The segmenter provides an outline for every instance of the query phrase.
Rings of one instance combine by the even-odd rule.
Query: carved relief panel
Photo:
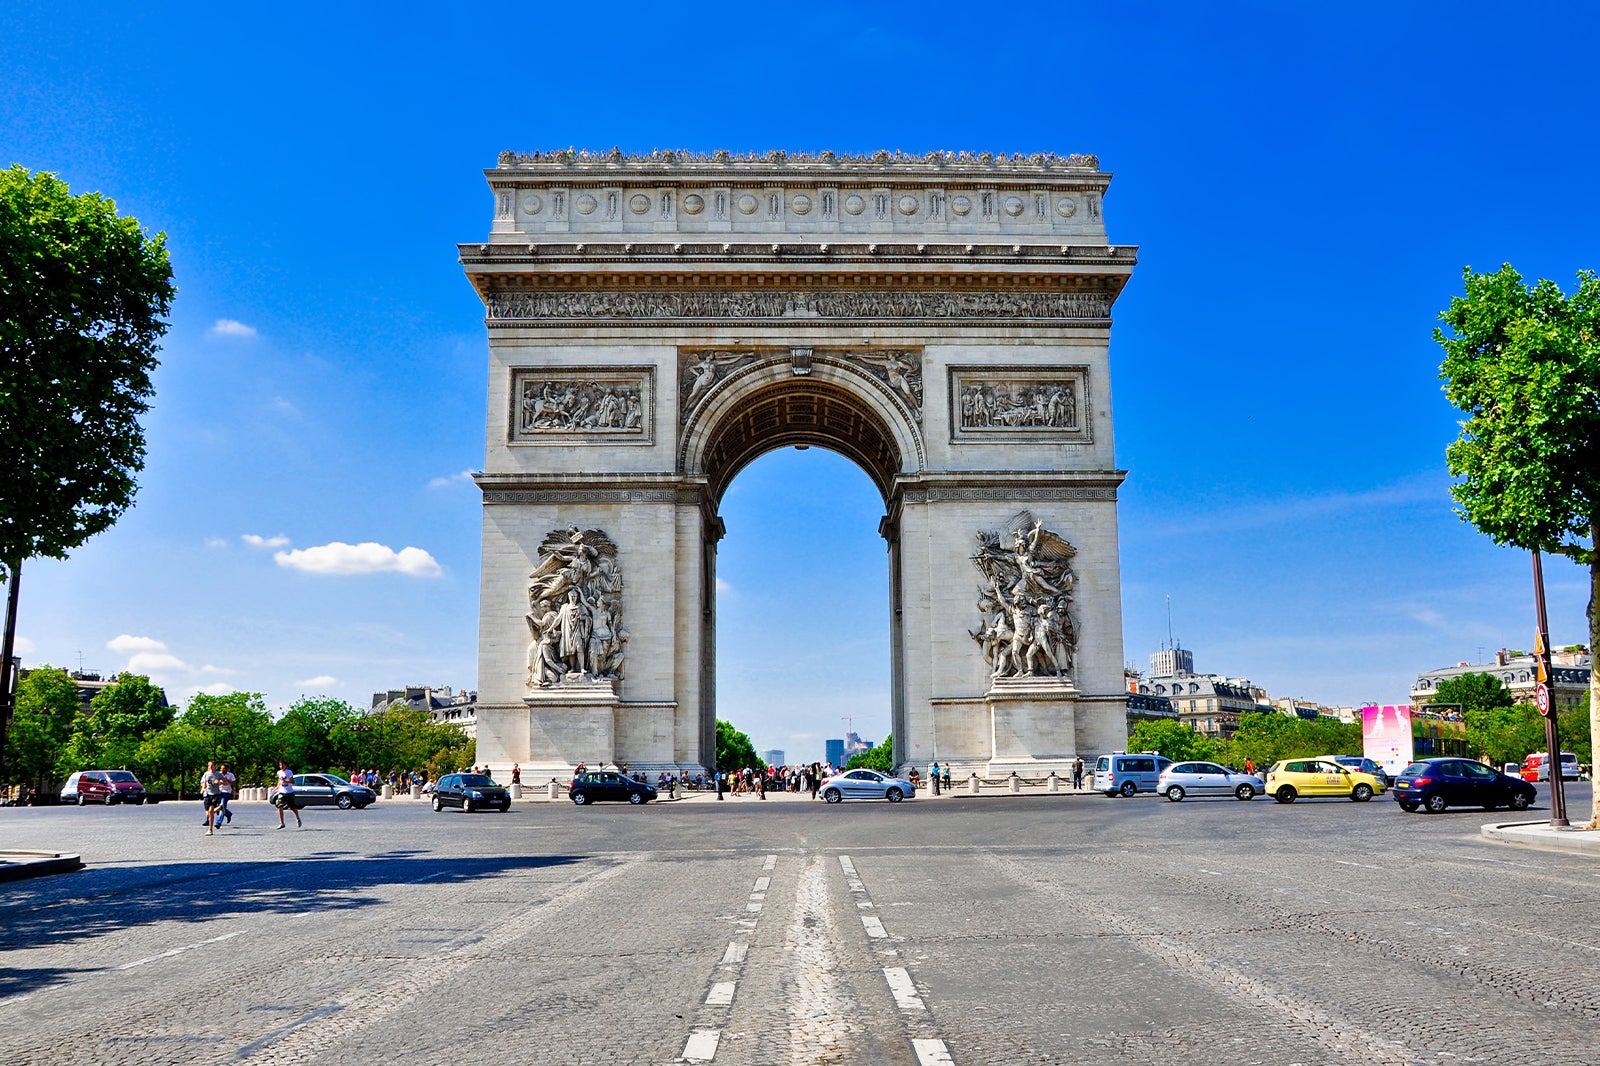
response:
[[[922,354],[920,350],[884,349],[833,350],[796,348],[792,349],[684,349],[679,353],[679,422],[685,425],[693,413],[719,383],[735,370],[757,362],[781,361],[789,364],[796,375],[807,375],[814,358],[830,358],[857,366],[878,380],[906,409],[917,423],[921,422],[923,397]]]
[[[958,443],[1034,441],[1044,443],[1088,443],[1092,442],[1087,366],[1024,366],[950,367],[951,440]]]
[[[650,367],[616,368],[513,368],[508,419],[508,440],[513,444],[554,443],[566,445],[576,443],[650,443],[653,439],[654,369]]]

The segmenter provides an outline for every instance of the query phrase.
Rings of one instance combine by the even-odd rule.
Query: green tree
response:
[[[177,721],[204,741],[208,758],[227,762],[243,784],[268,782],[278,759],[272,747],[273,720],[266,709],[263,696],[258,693],[234,692],[223,694],[195,694]]]
[[[1563,749],[1577,754],[1580,764],[1593,766],[1593,731],[1591,720],[1589,694],[1585,694],[1583,704],[1558,713],[1558,730]],[[1542,734],[1539,745],[1543,746]],[[1530,747],[1529,751],[1538,750]]]
[[[1568,298],[1555,283],[1542,279],[1530,288],[1508,264],[1492,275],[1464,270],[1465,296],[1452,298],[1433,337],[1447,352],[1440,371],[1449,401],[1468,416],[1446,456],[1450,473],[1460,479],[1451,489],[1461,515],[1498,544],[1566,556],[1590,569],[1591,591],[1588,613],[1590,647],[1600,647],[1600,277],[1589,271],[1579,272],[1576,291]],[[1591,671],[1590,710],[1591,734],[1600,711],[1600,670]],[[1588,829],[1600,829],[1600,794],[1598,790]]]
[[[341,738],[349,736],[348,727],[362,718],[361,712],[345,701],[326,697],[301,697],[274,723],[272,742],[275,758],[285,760],[290,767],[307,770],[340,767],[353,767],[357,761],[354,749],[341,750],[335,742],[336,731]]]
[[[1243,714],[1238,728],[1229,744],[1228,753],[1233,763],[1242,764],[1246,758],[1252,759],[1258,769],[1264,769],[1280,759],[1339,754],[1358,754],[1363,750],[1360,725],[1324,718],[1302,719],[1273,712],[1253,712]]]
[[[73,726],[73,733],[63,756],[66,772],[90,766],[134,768],[137,751],[146,737],[166,727],[174,718],[174,709],[168,705],[164,693],[144,676],[124,673],[95,695],[89,708],[79,712]]]
[[[198,793],[198,777],[211,753],[210,740],[206,733],[180,718],[170,723],[163,729],[146,737],[135,753],[134,764],[142,782],[148,787],[177,792],[181,799],[186,789]]]
[[[1128,750],[1143,752],[1154,751],[1174,761],[1203,760],[1214,761],[1223,759],[1226,754],[1225,745],[1219,740],[1201,734],[1181,722],[1170,720],[1141,720],[1129,733]]]
[[[755,769],[765,769],[765,764],[757,755],[750,738],[727,721],[718,719],[716,723],[716,765],[719,770],[731,772],[748,768]]]
[[[0,564],[15,598],[22,561],[40,555],[59,558],[116,521],[132,502],[146,446],[138,418],[147,410],[158,343],[175,290],[163,234],[147,235],[135,219],[117,216],[114,203],[95,193],[73,196],[60,179],[16,166],[0,172],[0,471]],[[0,651],[0,678],[10,677],[14,638],[9,612]],[[11,715],[10,692],[0,690],[0,737]]]
[[[1543,720],[1531,704],[1511,705],[1508,694],[1507,702],[1464,711],[1465,740],[1469,750],[1493,763],[1497,768],[1506,762],[1513,761],[1520,763],[1528,752],[1542,750],[1546,741]]]
[[[882,743],[864,752],[853,755],[847,761],[844,769],[854,769],[860,767],[874,770],[884,773],[892,773],[894,768],[893,739],[891,733]]]
[[[1,779],[9,783],[10,774],[42,791],[52,779],[58,780],[75,770],[93,768],[88,766],[73,767],[57,776],[57,769],[79,710],[80,702],[76,683],[64,670],[46,666],[31,671],[18,685],[14,722],[17,728],[6,735],[6,765],[9,769],[8,777]]]
[[[1447,679],[1439,684],[1429,705],[1453,704],[1461,706],[1464,712],[1478,712],[1512,707],[1514,701],[1509,691],[1499,679],[1488,673],[1470,672],[1454,678]]]

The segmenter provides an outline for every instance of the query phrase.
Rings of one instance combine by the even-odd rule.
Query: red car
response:
[[[144,804],[147,798],[145,788],[132,772],[125,770],[92,770],[74,773],[68,779],[61,792],[61,802],[66,803],[76,803],[81,806],[91,802],[109,805],[120,803]]]

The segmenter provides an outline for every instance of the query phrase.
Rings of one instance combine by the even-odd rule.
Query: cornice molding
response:
[[[763,174],[778,171],[836,172],[887,171],[900,173],[1035,174],[1067,172],[1076,175],[1109,175],[1100,170],[1098,157],[1092,154],[1012,153],[932,151],[920,156],[900,151],[879,150],[868,154],[839,153],[829,150],[813,153],[778,150],[737,154],[723,149],[707,153],[679,150],[657,150],[647,154],[627,154],[616,148],[604,152],[569,148],[546,152],[500,152],[495,169],[485,172],[494,177],[507,171],[570,172],[627,172],[658,173],[667,170],[711,170]]]

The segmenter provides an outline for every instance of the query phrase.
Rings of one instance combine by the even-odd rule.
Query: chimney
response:
[[[1503,648],[1496,653],[1496,665],[1502,667],[1508,665],[1508,656],[1507,649]]]

